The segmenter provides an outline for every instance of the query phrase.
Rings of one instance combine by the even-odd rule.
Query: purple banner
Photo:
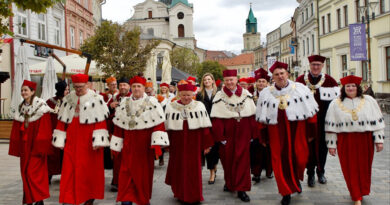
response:
[[[367,60],[366,38],[366,31],[365,24],[350,24],[349,27],[350,47],[350,53],[351,61],[362,61]]]

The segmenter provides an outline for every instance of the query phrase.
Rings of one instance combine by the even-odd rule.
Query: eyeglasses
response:
[[[85,85],[81,85],[83,86],[73,86],[75,90],[76,89],[81,89],[85,87]]]
[[[313,66],[321,66],[323,64],[313,63],[309,65]]]

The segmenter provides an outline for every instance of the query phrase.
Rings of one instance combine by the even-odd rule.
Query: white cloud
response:
[[[253,2],[253,8],[254,14],[258,21],[258,30],[261,34],[262,43],[264,41],[267,33],[277,28],[281,24],[290,19],[294,12],[294,9],[299,5],[293,0],[243,0],[189,0],[194,6],[194,26],[195,36],[199,47],[211,50],[229,50],[238,53],[243,49],[243,43],[242,36],[245,31],[245,21],[248,16],[249,8],[249,2]],[[131,17],[133,6],[145,0],[108,0],[103,7],[103,18],[117,22],[122,23]]]

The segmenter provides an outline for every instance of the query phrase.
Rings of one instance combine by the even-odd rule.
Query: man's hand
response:
[[[110,105],[111,108],[113,109],[119,106],[119,102],[112,102]]]
[[[204,155],[206,155],[211,151],[211,147],[208,148],[204,150]]]
[[[329,149],[329,154],[332,156],[336,156],[336,148],[329,148],[328,151]]]
[[[376,152],[381,152],[383,149],[383,143],[377,143],[375,144],[376,148]]]

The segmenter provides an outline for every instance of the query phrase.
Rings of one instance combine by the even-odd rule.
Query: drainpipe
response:
[[[11,87],[13,90],[14,81],[15,69],[15,65],[14,61],[15,57],[14,49],[15,37],[12,42],[13,43],[10,43],[11,60],[10,62],[11,64],[11,72],[10,70],[11,78]],[[9,19],[10,31],[13,32],[13,16],[9,17]],[[12,4],[10,4],[10,6],[9,6],[12,13]]]
[[[320,27],[319,20],[320,22],[319,18],[320,20],[319,15],[319,0],[316,0],[317,16],[317,37],[318,45],[317,47],[318,51],[318,55],[322,54],[321,53],[320,48]]]

